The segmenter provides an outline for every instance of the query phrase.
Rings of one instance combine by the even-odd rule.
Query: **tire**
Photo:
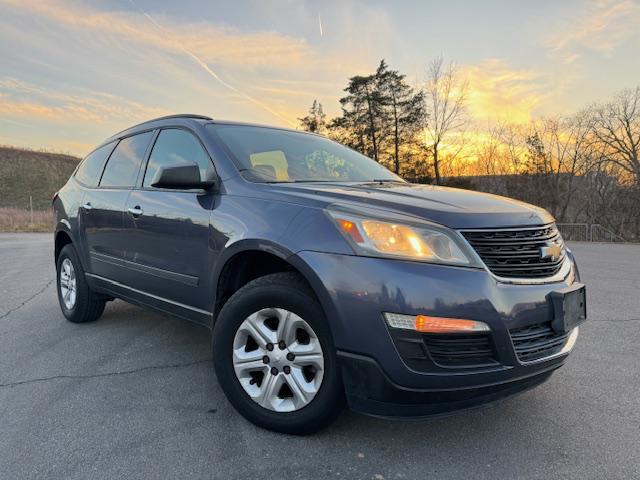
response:
[[[56,266],[57,270],[57,291],[59,303],[63,314],[70,321],[74,323],[83,323],[97,320],[102,314],[105,308],[105,301],[101,296],[90,289],[76,251],[72,244],[68,244],[62,250],[59,255]],[[69,294],[69,285],[74,285],[74,295]],[[73,280],[70,284],[68,278],[73,276]],[[70,301],[73,295],[73,302]],[[69,275],[68,271],[73,273]]]
[[[287,272],[267,275],[250,282],[235,293],[222,308],[213,329],[213,361],[218,380],[229,401],[241,415],[253,423],[266,429],[289,434],[311,434],[327,426],[342,412],[345,402],[340,372],[331,333],[322,309],[310,288],[299,274]],[[246,353],[253,338],[246,327],[253,325],[251,321],[274,327],[273,336],[280,330],[280,321],[288,322],[289,327],[282,338],[289,338],[289,345],[272,343],[273,349],[268,351],[269,344],[262,335],[252,352]],[[238,363],[238,352],[264,359],[259,355],[272,356],[270,363],[263,368],[256,364],[257,372],[250,372],[251,379],[243,373],[237,373]],[[279,379],[281,387],[274,386],[271,390],[279,389],[270,401],[258,392],[267,390],[270,381],[275,386]],[[273,318],[281,318],[275,326]],[[263,320],[271,314],[275,317]],[[255,364],[265,362],[256,359]]]

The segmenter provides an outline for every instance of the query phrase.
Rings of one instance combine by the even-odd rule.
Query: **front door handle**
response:
[[[140,206],[137,206],[128,208],[128,213],[134,217],[135,218],[136,218],[140,216],[144,213]]]
[[[88,212],[89,211],[93,208],[90,202],[86,202],[88,203],[83,204],[81,208]]]

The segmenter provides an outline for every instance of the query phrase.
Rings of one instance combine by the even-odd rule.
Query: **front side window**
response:
[[[236,166],[246,179],[261,182],[337,182],[404,181],[373,160],[336,142],[320,136],[271,128],[234,125],[207,125],[229,151]]]
[[[144,158],[144,155],[154,132],[146,132],[125,138],[120,141],[111,155],[108,161],[100,183],[100,187],[116,187],[129,188],[134,186],[136,181],[139,168]]]
[[[143,182],[143,187],[150,187],[158,171],[162,166],[177,165],[184,163],[195,163],[199,166],[201,178],[205,178],[207,171],[211,166],[211,161],[208,155],[196,137],[187,131],[180,129],[166,129],[161,131],[155,143],[148,162]]]
[[[94,187],[97,186],[106,160],[113,147],[113,142],[101,147],[95,150],[88,155],[79,166],[75,176],[80,182],[90,187]]]

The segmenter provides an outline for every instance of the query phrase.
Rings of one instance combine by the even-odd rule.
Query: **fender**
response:
[[[289,263],[303,276],[313,291],[319,301],[329,325],[329,329],[334,339],[335,345],[335,337],[343,334],[343,326],[338,320],[340,317],[337,310],[334,305],[324,283],[312,268],[308,265],[306,261],[296,253],[290,256],[285,260]]]
[[[74,244],[76,240],[74,237],[71,227],[70,222],[66,218],[62,218],[56,223],[54,231],[54,246],[59,235],[61,232],[65,233],[71,240]],[[54,263],[55,261],[55,250],[54,252]]]
[[[294,253],[276,242],[270,240],[260,239],[240,239],[222,250],[212,264],[208,280],[212,293],[212,299],[210,309],[214,315],[217,298],[218,281],[224,268],[230,260],[240,253],[251,251],[259,251],[271,254],[279,258],[284,261]],[[215,324],[215,317],[213,321]]]
[[[215,311],[218,281],[223,270],[229,261],[239,254],[250,251],[259,251],[271,254],[288,263],[303,276],[317,297],[329,322],[330,330],[334,336],[334,328],[342,328],[336,322],[332,322],[328,319],[334,318],[338,318],[337,312],[334,308],[329,295],[325,287],[320,279],[309,265],[298,255],[282,245],[270,240],[260,239],[244,239],[236,242],[223,250],[217,259],[210,276],[209,280],[213,290],[212,297],[211,312]],[[215,323],[215,317],[212,322]]]

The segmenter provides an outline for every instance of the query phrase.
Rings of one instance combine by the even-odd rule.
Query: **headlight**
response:
[[[395,218],[384,218],[374,211],[372,216],[334,208],[325,210],[333,220],[340,231],[349,242],[357,254],[368,256],[397,257],[407,259],[453,265],[476,266],[477,262],[469,249],[456,236],[455,232],[436,225],[402,220],[397,222]]]

